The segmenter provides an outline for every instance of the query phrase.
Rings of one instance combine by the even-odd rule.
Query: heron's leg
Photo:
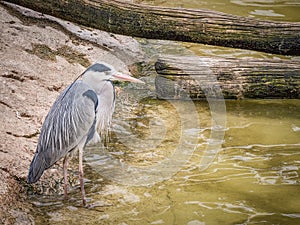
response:
[[[68,183],[68,174],[67,170],[68,164],[68,156],[66,155],[63,160],[63,167],[64,183],[64,197],[65,201],[67,199]]]
[[[79,147],[79,178],[81,189],[82,194],[82,198],[83,206],[86,206],[85,192],[84,188],[83,175],[83,148]]]

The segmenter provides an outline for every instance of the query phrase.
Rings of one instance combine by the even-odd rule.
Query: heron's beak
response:
[[[122,73],[118,73],[120,72],[116,73],[112,75],[115,80],[123,81],[127,81],[136,83],[140,83],[144,84],[144,82],[129,75]]]

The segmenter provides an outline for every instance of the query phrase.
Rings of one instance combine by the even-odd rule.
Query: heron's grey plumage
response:
[[[81,81],[75,81],[70,89],[68,88],[59,96],[51,108],[43,124],[36,151],[34,158],[30,166],[28,181],[30,183],[36,182],[40,177],[45,169],[47,169],[53,165],[57,161],[76,148],[77,145],[81,142],[86,142],[88,135],[93,136],[95,131],[98,100],[97,102],[85,94],[89,92],[96,94],[89,86]],[[92,128],[93,133],[88,134]]]
[[[100,137],[107,137],[108,129],[110,125],[115,104],[115,94],[113,85],[111,81],[113,79],[124,80],[141,83],[141,81],[128,75],[119,73],[107,64],[99,64],[98,63],[89,67],[82,75],[82,80],[76,80],[63,91],[58,97],[54,103],[44,121],[39,138],[37,148],[33,159],[30,165],[28,177],[27,179],[28,183],[33,183],[39,180],[45,170],[49,168],[57,161],[64,157],[64,179],[65,183],[64,190],[65,198],[67,191],[66,181],[67,173],[67,155],[78,147],[79,151],[79,177],[82,193],[83,203],[85,206],[85,195],[83,181],[82,156],[83,149],[88,142],[96,142],[100,141]],[[100,136],[97,131],[98,128]]]
[[[108,134],[108,129],[110,125],[114,108],[115,97],[114,88],[111,81],[105,80],[97,84],[95,90],[80,80],[73,83],[62,92],[54,103],[44,121],[38,143],[36,152],[30,166],[28,178],[28,183],[34,183],[40,178],[44,171],[50,167],[56,162],[70,152],[75,149],[80,142],[84,142],[84,146],[92,139],[96,142],[100,141],[100,137],[96,131],[97,127],[99,128],[100,136],[106,138]],[[92,67],[92,71],[108,71],[105,67],[97,66],[99,67]]]

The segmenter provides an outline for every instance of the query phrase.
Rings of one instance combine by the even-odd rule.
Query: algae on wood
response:
[[[14,3],[48,14],[78,23],[84,25],[119,34],[155,39],[159,39],[183,41],[238,48],[255,50],[278,54],[295,55],[300,55],[300,23],[282,22],[269,21],[231,15],[219,12],[199,9],[188,9],[159,7],[149,6],[131,3],[127,1],[107,0],[70,0],[66,1],[62,0],[7,0]]]
[[[159,98],[170,99],[187,99],[185,98],[199,99],[209,97],[220,97],[237,99],[242,98],[300,98],[300,60],[294,60],[269,59],[229,58],[206,57],[190,56],[161,56],[156,63],[155,67],[158,74],[155,81],[157,94]],[[217,93],[216,88],[220,88],[223,93]]]

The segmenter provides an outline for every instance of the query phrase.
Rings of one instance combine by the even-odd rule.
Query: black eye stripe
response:
[[[97,63],[93,65],[87,69],[87,71],[98,72],[107,72],[111,71],[111,69],[103,64],[102,64]]]

